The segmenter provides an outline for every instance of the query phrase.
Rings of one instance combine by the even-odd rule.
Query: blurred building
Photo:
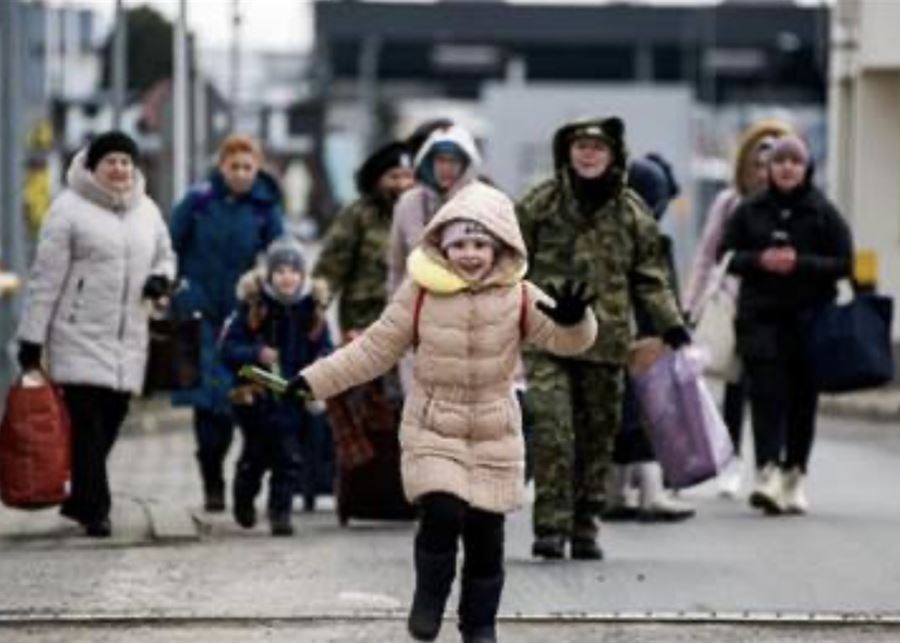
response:
[[[394,95],[430,93],[448,97],[477,98],[484,81],[503,79],[511,62],[521,65],[527,82],[627,82],[688,83],[700,102],[721,103],[744,101],[824,103],[826,88],[828,10],[824,7],[798,7],[788,0],[726,0],[719,5],[668,7],[619,3],[589,6],[556,4],[537,5],[487,1],[420,3],[368,2],[320,0],[315,3],[316,52],[331,82],[331,91],[340,97],[358,91],[360,77],[370,72],[384,90]]]
[[[825,4],[798,6],[791,0],[724,0],[717,5],[667,6],[632,3],[585,5],[511,3],[494,1],[372,2],[320,0],[315,3],[315,59],[313,79],[319,79],[327,109],[328,141],[341,140],[344,166],[333,175],[348,174],[367,149],[388,136],[407,133],[417,120],[445,113],[472,129],[485,149],[489,174],[514,195],[550,167],[549,146],[540,144],[560,119],[622,109],[636,151],[659,151],[669,156],[685,191],[672,232],[680,241],[680,253],[686,258],[703,223],[708,200],[731,175],[730,165],[739,132],[755,119],[778,116],[790,121],[811,140],[816,161],[824,162],[825,150],[829,10]],[[677,111],[653,117],[673,95],[679,96]],[[653,135],[659,122],[677,128],[679,137]],[[644,97],[627,105],[613,98],[630,93]],[[501,109],[498,96],[512,97]],[[531,149],[526,161],[519,151]]]
[[[880,288],[900,298],[900,40],[897,35],[900,24],[900,2],[881,0],[838,0],[833,16],[830,112],[831,146],[830,181],[833,195],[852,225],[857,246],[876,250],[880,263]],[[895,315],[894,336],[900,338],[900,315]]]
[[[731,151],[728,140],[753,117],[770,116],[772,107],[803,111],[802,129],[810,131],[816,147],[824,151],[824,110],[827,81],[829,11],[826,6],[797,6],[790,0],[724,0],[721,4],[700,6],[666,6],[618,3],[594,5],[518,4],[485,0],[477,2],[447,1],[432,3],[317,0],[315,4],[315,59],[312,78],[317,81],[327,105],[327,131],[357,141],[356,161],[379,140],[407,131],[417,119],[448,111],[487,141],[493,124],[485,120],[481,101],[486,88],[508,83],[526,87],[551,84],[584,87],[630,84],[686,88],[698,112],[695,146],[698,155],[727,164]],[[701,168],[716,168],[714,163],[699,163]]]

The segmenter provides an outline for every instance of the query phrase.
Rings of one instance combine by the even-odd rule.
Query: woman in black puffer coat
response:
[[[769,167],[769,188],[741,203],[726,229],[719,255],[733,250],[729,271],[742,277],[736,324],[738,350],[749,376],[757,471],[756,483],[750,499],[752,505],[769,513],[806,513],[809,505],[802,485],[814,439],[817,395],[806,350],[807,329],[817,309],[835,299],[837,282],[851,273],[852,243],[851,233],[838,211],[811,182],[812,168],[806,143],[794,136],[786,136],[774,142]]]

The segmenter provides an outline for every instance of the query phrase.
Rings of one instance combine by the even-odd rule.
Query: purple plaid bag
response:
[[[703,363],[692,347],[678,351],[661,350],[653,363],[639,372],[632,372],[632,378],[639,405],[647,427],[648,435],[663,470],[667,484],[675,488],[689,487],[715,477],[734,455],[728,432],[714,401],[702,377]]]

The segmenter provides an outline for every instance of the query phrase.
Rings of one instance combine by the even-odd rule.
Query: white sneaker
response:
[[[772,515],[783,513],[785,509],[783,494],[782,472],[776,464],[771,463],[757,471],[754,488],[749,498],[749,502],[751,506],[762,510],[766,513]]]
[[[804,474],[798,467],[787,471],[783,475],[782,488],[782,495],[784,507],[784,512],[792,514],[806,514],[809,509],[809,503],[804,488]]]
[[[735,457],[722,471],[718,477],[719,496],[735,500],[739,494],[743,478],[743,461],[739,458]]]

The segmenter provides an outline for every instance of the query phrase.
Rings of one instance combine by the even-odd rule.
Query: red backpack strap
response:
[[[519,316],[519,326],[520,336],[523,340],[527,335],[528,311],[528,298],[526,282],[522,280],[521,285],[521,292]]]
[[[422,307],[424,303],[426,292],[425,288],[420,288],[417,294],[413,314],[413,333],[412,346],[415,351],[418,347],[419,343],[419,324]]]

